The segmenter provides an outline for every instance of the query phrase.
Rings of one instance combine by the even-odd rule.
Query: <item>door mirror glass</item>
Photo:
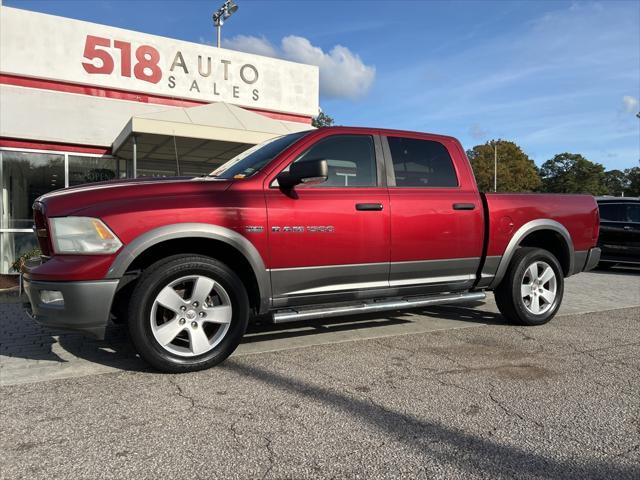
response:
[[[289,171],[282,172],[277,176],[277,180],[280,187],[285,188],[291,188],[301,183],[310,185],[322,183],[326,181],[328,177],[328,167],[327,160],[323,159],[314,159],[298,162],[294,162],[290,167]]]

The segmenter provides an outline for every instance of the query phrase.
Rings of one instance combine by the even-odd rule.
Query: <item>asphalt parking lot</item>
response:
[[[255,328],[237,353],[218,369],[174,377],[151,372],[130,352],[121,329],[114,329],[107,342],[93,342],[19,322],[16,304],[0,306],[2,400],[0,445],[3,478],[578,478],[636,478],[640,477],[640,275],[632,272],[588,273],[569,279],[562,314],[544,327],[524,328],[505,325],[491,301],[473,308],[448,307],[305,326]]]

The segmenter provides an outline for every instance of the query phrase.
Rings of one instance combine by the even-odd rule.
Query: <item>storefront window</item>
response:
[[[65,187],[65,179],[64,154],[8,151],[0,151],[0,274],[10,273],[11,264],[22,254],[37,247],[37,240],[32,231],[33,220],[32,206],[36,198],[48,192]]]
[[[118,178],[117,163],[117,159],[110,157],[95,157],[68,155],[69,169],[69,186],[77,185],[87,183],[106,181]]]
[[[64,155],[58,154],[6,151],[0,151],[0,170],[2,194],[1,199],[2,210],[0,228],[7,229],[30,229],[33,224],[32,206],[36,198],[48,192],[65,187]]]
[[[10,266],[20,255],[37,247],[37,241],[32,231],[33,221],[32,205],[37,197],[49,192],[69,186],[127,177],[128,162],[111,157],[27,151],[0,150],[0,274],[10,273]],[[65,177],[65,161],[68,162],[68,178]]]

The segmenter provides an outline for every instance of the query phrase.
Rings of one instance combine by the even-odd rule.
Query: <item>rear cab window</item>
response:
[[[447,149],[442,143],[433,140],[388,136],[387,140],[391,156],[396,187],[431,188],[437,188],[458,187],[459,183],[452,159]]]

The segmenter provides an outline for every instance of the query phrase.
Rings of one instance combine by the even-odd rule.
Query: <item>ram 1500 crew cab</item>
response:
[[[284,322],[484,299],[486,291],[494,291],[499,309],[508,320],[525,325],[546,324],[560,308],[565,277],[593,268],[598,262],[598,209],[593,196],[480,193],[461,144],[452,137],[421,133],[363,128],[332,127],[288,135],[253,147],[204,177],[118,181],[64,189],[42,196],[34,204],[35,230],[43,255],[39,263],[24,268],[23,277],[32,316],[43,325],[80,331],[101,338],[110,319],[127,323],[131,338],[140,355],[159,370],[178,372],[207,368],[224,360],[237,347],[251,319],[259,317]]]

